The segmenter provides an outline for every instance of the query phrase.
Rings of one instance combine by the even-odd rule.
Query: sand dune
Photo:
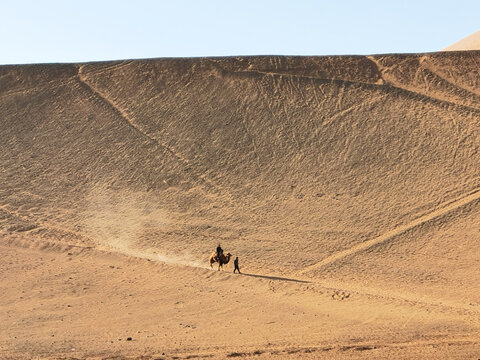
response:
[[[245,357],[274,358],[455,358],[478,357],[480,286],[478,238],[480,98],[479,75],[480,52],[468,51],[410,55],[319,57],[259,57],[143,60],[65,65],[0,66],[1,162],[0,230],[3,280],[0,358],[128,357],[137,358]],[[233,275],[230,263],[224,272],[211,271],[206,261],[218,243],[239,258],[245,276]]]
[[[449,46],[442,51],[461,51],[476,50],[480,50],[480,31],[478,31],[474,33]]]

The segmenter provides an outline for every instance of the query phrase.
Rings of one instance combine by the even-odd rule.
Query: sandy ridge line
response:
[[[230,271],[217,271],[211,268],[207,265],[199,262],[178,257],[169,257],[153,252],[144,252],[140,250],[130,249],[122,249],[117,247],[105,246],[93,246],[82,244],[73,244],[44,240],[39,240],[33,241],[20,238],[11,238],[5,237],[6,241],[0,243],[0,248],[13,246],[23,249],[31,249],[62,254],[70,253],[68,255],[79,256],[111,255],[146,260],[165,265],[207,271],[203,274],[226,276],[230,275]],[[397,294],[386,294],[379,292],[369,290],[354,288],[348,284],[329,283],[317,282],[306,279],[290,278],[267,275],[243,273],[244,276],[258,280],[264,280],[294,283],[302,283],[317,286],[326,291],[331,292],[341,289],[347,289],[350,293],[362,296],[372,297],[378,300],[387,302],[396,301],[405,302],[415,307],[420,307],[428,306],[431,311],[437,311],[441,313],[452,311],[459,311],[477,316],[478,312],[468,307],[442,304],[437,302],[425,301],[410,297],[401,296]]]
[[[361,243],[345,250],[336,253],[313,265],[307,267],[300,271],[299,274],[304,274],[313,270],[316,270],[350,256],[352,256],[376,245],[387,242],[404,233],[423,224],[442,216],[452,211],[462,207],[480,199],[480,188],[476,188],[467,194],[456,199],[445,202],[435,210],[414,220],[411,222],[393,229],[379,236]]]
[[[206,264],[202,266],[200,263],[183,259],[167,257],[157,253],[144,253],[140,251],[121,249],[114,247],[79,245],[44,240],[32,241],[16,238],[7,238],[5,243],[0,242],[0,248],[13,246],[23,249],[30,249],[61,254],[67,254],[71,256],[80,256],[111,255],[123,257],[141,259],[168,266],[187,268],[191,270],[197,269],[203,272],[203,276],[209,277],[213,275],[227,276],[231,273],[227,271],[217,271],[211,268]],[[350,293],[362,296],[372,297],[382,302],[398,301],[403,304],[407,303],[416,308],[429,307],[430,311],[444,313],[453,311],[472,316],[477,316],[478,312],[469,308],[443,304],[434,302],[420,300],[408,297],[389,294],[389,295],[353,288],[347,284],[329,284],[292,278],[285,278],[273,276],[247,273],[243,275],[258,281],[266,280],[273,281],[300,283],[304,283],[317,286],[327,292],[333,292],[339,289],[348,289]]]
[[[63,78],[50,80],[42,82],[40,86],[33,87],[29,88],[21,88],[12,90],[0,91],[0,97],[5,97],[20,94],[39,92],[47,90],[51,90],[50,86],[55,86],[70,85],[77,80],[78,75],[74,75]],[[110,71],[116,71],[133,63],[133,60],[125,60],[118,63],[104,67],[88,71],[88,74],[93,74],[95,75]],[[77,71],[79,69],[83,69],[84,66],[90,64],[83,64],[78,66]]]
[[[272,72],[253,70],[230,71],[223,69],[224,72],[234,75],[249,74],[282,78],[282,77],[295,78],[301,80],[322,82],[325,83],[335,83],[339,85],[345,84],[350,85],[359,85],[364,87],[368,87],[372,89],[384,89],[385,92],[388,88],[395,90],[408,96],[413,96],[423,100],[428,101],[440,106],[450,106],[461,109],[465,111],[473,113],[477,115],[480,113],[480,109],[475,107],[443,99],[413,90],[402,87],[397,84],[384,81],[385,82],[381,84],[370,82],[366,82],[351,80],[347,80],[335,78],[324,78],[312,76],[295,74]],[[366,56],[371,60],[370,57]]]
[[[90,64],[92,63],[81,64],[78,68],[84,70],[82,69],[86,66],[91,66],[93,67],[86,72],[89,74],[95,75],[100,74],[106,72],[117,71],[134,63],[134,60],[125,60],[121,61],[114,61],[114,64],[110,65],[103,66],[100,64]]]
[[[453,87],[461,91],[465,92],[474,97],[479,98],[480,98],[480,93],[477,93],[475,90],[471,89],[461,86],[454,82],[455,80],[447,77],[447,75],[442,72],[438,70],[438,68],[433,65],[429,64],[427,60],[423,60],[420,64],[425,69],[429,71],[440,79],[444,81]]]
[[[196,269],[207,270],[209,274],[212,270],[205,260],[205,265],[192,261],[186,260],[182,258],[177,258],[165,256],[159,253],[154,253],[144,252],[140,250],[128,249],[122,249],[115,247],[99,245],[71,244],[48,240],[35,240],[19,238],[10,238],[6,236],[0,236],[0,240],[5,239],[5,241],[0,241],[0,248],[5,247],[15,247],[23,249],[30,249],[62,254],[68,253],[71,256],[75,256],[89,254],[95,256],[95,254],[100,255],[111,255],[129,258],[133,258],[147,260],[155,263],[172,266],[178,266],[187,267],[191,269]]]
[[[67,253],[74,250],[74,255],[78,255],[88,251],[88,252],[101,251],[92,246],[80,244],[73,244],[63,243],[55,241],[43,240],[35,240],[15,237],[13,238],[3,235],[5,236],[0,236],[0,247],[14,247],[24,249],[29,249],[38,250],[62,254],[63,253]]]
[[[424,98],[428,99],[432,101],[447,105],[456,107],[478,114],[480,110],[479,108],[469,105],[463,104],[429,95],[415,90],[404,87],[397,83],[390,82],[384,79],[383,75],[386,68],[373,56],[366,56],[366,58],[376,65],[378,70],[381,75],[384,82],[382,85],[374,85],[381,86],[388,86],[392,88]],[[424,66],[423,68],[431,72],[435,76],[436,76],[450,85],[457,89],[465,91],[473,95],[478,96],[478,94],[472,92],[457,85],[452,83],[448,80],[439,75],[439,74],[428,67]],[[419,61],[419,66],[417,71],[422,68],[422,63],[429,59],[425,55]]]

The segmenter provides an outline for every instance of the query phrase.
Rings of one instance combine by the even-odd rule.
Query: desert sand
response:
[[[449,46],[442,51],[459,51],[468,50],[466,51],[473,50],[480,50],[480,31],[478,31],[474,33]]]
[[[463,359],[480,357],[480,85],[480,52],[469,50],[425,54],[315,57],[254,57],[140,60],[96,63],[0,66],[0,184],[0,286],[0,359],[183,359],[192,358],[357,359],[412,358]],[[241,275],[233,273],[232,260],[220,271],[209,268],[208,259],[218,244],[240,260]]]

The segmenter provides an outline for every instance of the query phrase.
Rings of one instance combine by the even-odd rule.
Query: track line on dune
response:
[[[132,64],[134,60],[125,60],[123,61],[118,62],[111,64],[113,65],[109,65],[95,69],[89,70],[89,74],[93,74],[97,75],[102,73],[107,72],[117,71]],[[82,65],[82,69],[83,67],[85,65]]]
[[[246,70],[244,71],[231,71],[232,74],[254,74],[263,76],[280,77],[278,78],[287,77],[292,77],[312,81],[318,81],[328,83],[335,83],[340,86],[344,84],[359,85],[365,87],[370,87],[373,89],[382,89],[389,88],[397,91],[405,95],[413,96],[425,101],[428,101],[439,106],[450,106],[474,113],[476,115],[480,115],[480,109],[474,107],[443,99],[402,87],[397,84],[387,82],[386,80],[384,84],[379,84],[371,82],[366,82],[351,80],[347,80],[335,78],[326,78],[304,75],[271,72],[252,70]],[[367,56],[373,62],[379,66],[379,63],[371,57]]]
[[[11,245],[22,248],[37,249],[43,251],[59,253],[65,253],[75,249],[74,255],[87,254],[117,254],[123,256],[151,261],[173,266],[186,267],[192,269],[201,269],[224,276],[232,275],[229,271],[217,271],[200,262],[177,256],[172,257],[163,255],[157,252],[147,252],[140,250],[104,245],[102,246],[90,246],[83,244],[79,245],[54,241],[49,241],[39,240],[35,241],[18,238],[7,239],[7,242],[1,242],[0,247]],[[407,302],[416,307],[432,306],[438,310],[444,312],[453,310],[477,314],[478,313],[468,307],[442,304],[442,302],[422,301],[416,298],[389,293],[387,294],[362,288],[352,288],[349,284],[327,283],[320,281],[312,281],[312,279],[256,274],[254,273],[243,273],[237,275],[240,277],[249,277],[254,279],[311,285],[318,286],[327,291],[334,291],[340,289],[349,289],[348,291],[361,295],[372,296],[375,298],[390,301],[398,301]]]
[[[126,111],[120,108],[110,99],[90,84],[86,78],[82,73],[82,66],[80,66],[78,70],[78,74],[77,78],[80,86],[91,94],[90,98],[93,96],[118,117],[122,119],[128,126],[147,139],[163,149],[174,157],[179,162],[184,166],[191,169],[192,167],[188,159],[185,158],[176,152],[168,146],[160,141],[152,137],[141,129],[130,117]],[[214,189],[219,193],[223,193],[227,195],[230,201],[234,201],[231,194],[225,191],[220,190],[214,183],[203,174],[196,172],[191,173],[204,184]]]
[[[480,113],[480,109],[469,105],[459,103],[436,97],[410,89],[401,86],[397,83],[389,82],[383,77],[385,71],[385,67],[373,56],[366,56],[366,58],[376,65],[378,70],[382,76],[385,83],[386,84],[377,86],[389,86],[395,89],[433,101],[456,107],[458,107],[476,114]],[[425,69],[431,72],[431,73],[455,88],[460,89],[469,93],[473,95],[478,96],[478,94],[472,92],[459,86],[452,83],[448,80],[440,76],[436,72],[432,70],[427,67],[422,67]],[[421,64],[429,59],[424,55],[419,61],[419,67],[417,71],[421,68]],[[426,83],[427,88],[429,83]]]
[[[339,118],[352,112],[363,107],[372,106],[377,103],[378,103],[388,96],[390,95],[388,94],[384,94],[377,97],[368,99],[368,100],[352,106],[346,107],[348,108],[343,109],[332,115],[332,116],[322,123],[323,128],[324,127],[329,125]]]
[[[353,255],[361,252],[376,245],[384,243],[404,233],[409,230],[417,227],[423,224],[440,217],[452,211],[462,207],[480,199],[480,188],[476,188],[462,197],[444,203],[441,208],[418,218],[407,224],[398,227],[384,234],[356,245],[347,249],[336,253],[313,265],[307,267],[300,271],[299,274],[304,274],[313,270],[316,270]]]
[[[455,83],[451,80],[449,79],[442,73],[433,67],[427,65],[423,68],[427,70],[432,74],[440,79],[446,83],[450,86],[456,89],[461,92],[464,92],[478,100],[480,98],[480,94],[477,93],[472,90],[466,88],[459,85]]]
[[[78,73],[78,79],[80,83],[96,97],[109,107],[109,109],[113,112],[119,117],[123,119],[125,123],[143,136],[147,138],[151,141],[156,143],[180,160],[188,165],[188,161],[175,154],[172,149],[156,140],[146,133],[140,129],[124,110],[120,109],[115,103],[91,85],[84,76],[81,71],[82,67],[80,67]]]

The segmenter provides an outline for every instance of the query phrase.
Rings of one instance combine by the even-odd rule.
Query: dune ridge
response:
[[[480,50],[480,31],[478,31],[474,33],[443,49],[443,51],[461,51]]]

